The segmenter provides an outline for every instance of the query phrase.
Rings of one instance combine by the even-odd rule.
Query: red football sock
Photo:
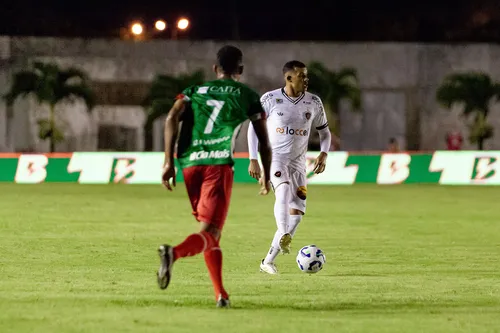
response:
[[[222,252],[217,243],[214,247],[209,249],[204,252],[204,256],[205,260],[214,288],[216,300],[217,300],[220,294],[222,297],[227,299],[228,295],[226,291],[223,286],[222,279]]]
[[[189,235],[182,243],[174,247],[173,251],[174,255],[174,261],[180,258],[191,256],[193,256],[213,247],[216,243],[214,237],[209,233],[203,230],[202,232]]]

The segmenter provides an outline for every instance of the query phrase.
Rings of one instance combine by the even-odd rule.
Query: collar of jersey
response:
[[[302,100],[304,98],[305,94],[303,93],[298,97],[295,99],[294,99],[287,95],[287,94],[284,88],[282,88],[281,91],[284,97],[288,99],[291,103],[296,104]]]

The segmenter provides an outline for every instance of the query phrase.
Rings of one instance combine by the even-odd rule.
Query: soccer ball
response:
[[[297,262],[299,268],[302,272],[311,274],[319,272],[323,267],[326,262],[326,258],[322,250],[315,245],[309,245],[301,248],[298,253],[296,258]]]

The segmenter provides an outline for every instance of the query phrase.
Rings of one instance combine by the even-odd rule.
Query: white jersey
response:
[[[267,115],[267,125],[273,156],[273,160],[276,159],[286,163],[297,170],[305,170],[306,155],[310,133],[313,126],[318,130],[328,127],[328,123],[322,102],[320,98],[312,93],[306,92],[298,97],[294,98],[288,96],[283,87],[266,93],[261,98],[262,105]]]

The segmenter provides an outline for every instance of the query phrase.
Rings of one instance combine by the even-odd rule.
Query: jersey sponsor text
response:
[[[228,141],[232,138],[229,136],[225,136],[220,138],[215,139],[203,140],[201,139],[197,140],[193,140],[193,146],[204,145],[213,145],[218,144],[222,142]]]
[[[230,157],[230,151],[226,149],[222,150],[204,151],[194,152],[190,154],[190,160],[193,161],[207,159],[228,158]]]
[[[284,127],[277,127],[276,130],[277,133],[282,134],[289,135],[306,136],[308,135],[308,131],[305,129],[292,129],[288,127],[282,128]]]

